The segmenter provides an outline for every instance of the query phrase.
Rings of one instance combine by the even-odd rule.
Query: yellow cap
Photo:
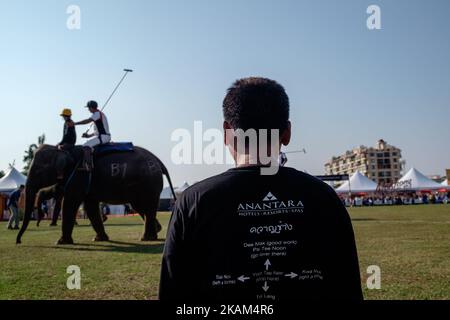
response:
[[[72,116],[72,112],[71,109],[66,108],[65,110],[64,108],[61,114],[61,116],[68,116],[68,117]]]

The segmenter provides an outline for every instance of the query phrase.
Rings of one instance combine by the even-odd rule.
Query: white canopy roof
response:
[[[0,179],[0,192],[10,192],[16,189],[21,185],[25,185],[26,181],[26,177],[17,170],[14,167],[10,166],[6,173],[4,177]]]
[[[443,187],[450,190],[450,187],[448,183],[448,179],[445,179],[441,184]]]
[[[164,188],[163,189],[161,193],[160,198],[161,199],[173,199],[173,195],[171,190],[169,186]]]
[[[170,187],[167,187],[163,189],[160,196],[160,199],[173,199],[173,195],[171,190]],[[184,181],[182,185],[174,188],[174,192],[176,193],[177,197],[185,190],[191,186],[185,181]]]
[[[412,168],[395,184],[395,190],[412,190],[416,191],[425,190],[431,190],[442,189],[442,185],[428,178],[416,169]]]
[[[357,171],[350,177],[349,181],[347,181],[341,185],[341,186],[336,189],[336,192],[341,193],[349,192],[350,191],[355,193],[362,192],[372,192],[376,191],[377,188],[377,184],[373,181],[366,177],[358,171]]]

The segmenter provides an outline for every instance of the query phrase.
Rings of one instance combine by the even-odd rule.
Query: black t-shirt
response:
[[[71,120],[70,121],[66,121],[64,124],[63,133],[63,137],[59,145],[69,145],[74,146],[76,143],[76,139],[77,139],[75,126],[73,124]]]
[[[276,301],[294,299],[362,299],[359,268],[353,230],[348,213],[332,188],[314,177],[291,168],[281,167],[276,175],[261,175],[259,167],[233,168],[196,184],[185,190],[175,206],[170,223],[163,255],[159,295],[160,299],[203,301],[236,300],[263,300]]]

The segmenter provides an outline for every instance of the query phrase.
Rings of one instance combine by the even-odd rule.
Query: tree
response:
[[[4,177],[5,175],[5,173],[2,169],[0,172],[0,179]]]
[[[23,158],[23,163],[24,161],[25,165],[22,172],[24,175],[28,175],[28,172],[30,168],[32,161],[34,157],[34,153],[38,147],[44,144],[46,139],[45,134],[42,134],[42,135],[38,137],[38,144],[34,144],[34,143],[29,146],[27,150],[25,150],[25,154]]]

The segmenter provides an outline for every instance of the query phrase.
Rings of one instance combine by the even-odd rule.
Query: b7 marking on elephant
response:
[[[114,177],[121,175],[122,178],[125,178],[126,174],[127,167],[127,163],[119,164],[121,163],[112,163],[111,166],[111,176]]]

